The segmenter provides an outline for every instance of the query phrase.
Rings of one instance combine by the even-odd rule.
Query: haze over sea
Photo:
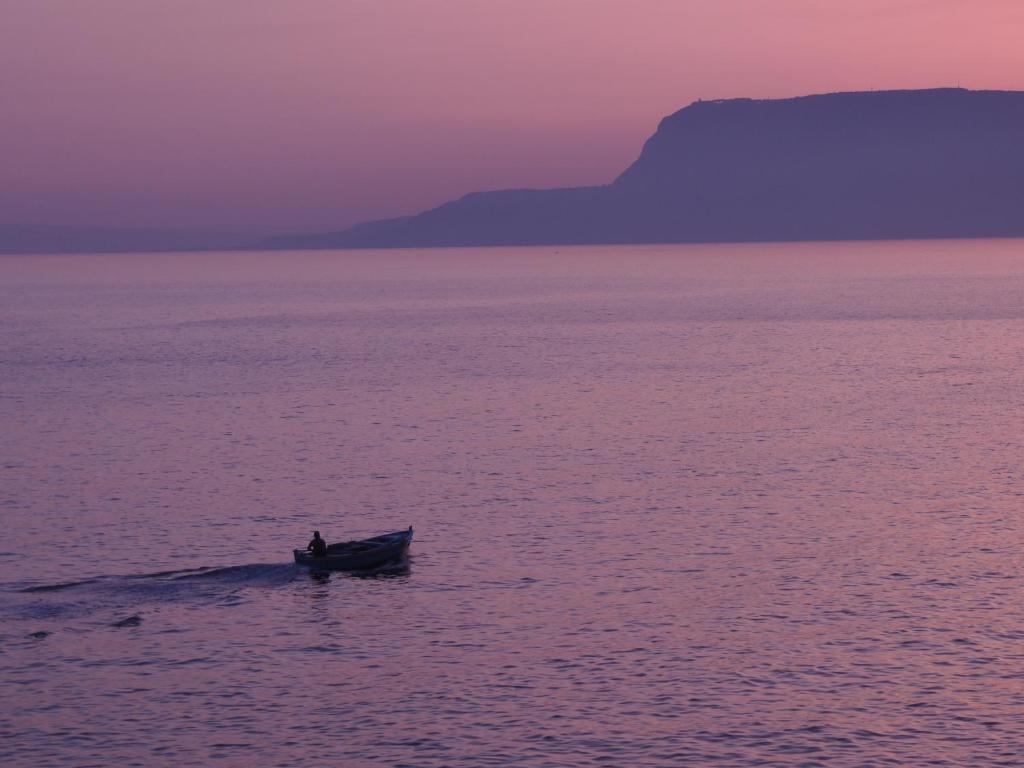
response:
[[[1021,463],[1024,434],[1024,240],[985,241],[0,257],[0,680],[0,762],[6,765],[306,765],[438,767],[1024,765],[1024,581]],[[366,577],[313,578],[289,562],[316,527],[331,541],[408,527],[417,528],[409,566]]]

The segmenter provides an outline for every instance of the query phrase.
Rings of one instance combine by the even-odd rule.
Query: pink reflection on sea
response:
[[[302,764],[312,752],[338,765],[737,765],[994,764],[1024,741],[1019,719],[1022,672],[1019,377],[1024,265],[1020,241],[266,254],[191,254],[0,258],[0,493],[6,539],[0,551],[4,739],[5,764],[118,761],[188,765]],[[368,578],[312,579],[289,561],[315,527],[334,540],[411,526],[417,530],[407,571]]]

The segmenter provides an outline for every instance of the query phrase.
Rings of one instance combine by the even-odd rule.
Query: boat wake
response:
[[[70,621],[114,627],[137,627],[143,622],[139,611],[173,603],[235,604],[248,598],[247,592],[284,586],[304,575],[303,569],[291,564],[246,564],[236,566],[181,569],[151,573],[93,577],[85,579],[45,584],[11,585],[0,593],[0,618],[6,623],[31,622],[38,638],[39,623],[54,625],[44,627],[48,634]]]
[[[359,572],[316,573],[295,564],[268,564],[262,563],[169,570],[148,573],[91,577],[78,580],[38,584],[7,584],[0,588],[0,619],[12,633],[0,632],[0,637],[16,637],[42,639],[72,624],[79,626],[130,628],[143,626],[145,613],[173,604],[212,605],[232,606],[253,599],[266,590],[282,587],[297,581],[323,583],[339,579],[385,579],[407,576],[410,569],[409,556]]]
[[[251,564],[244,565],[182,569],[143,574],[95,577],[81,580],[23,587],[17,590],[22,593],[38,593],[57,592],[86,587],[104,587],[115,589],[136,590],[141,588],[144,592],[150,585],[174,583],[191,580],[203,580],[243,586],[272,586],[290,582],[302,572],[292,564]]]

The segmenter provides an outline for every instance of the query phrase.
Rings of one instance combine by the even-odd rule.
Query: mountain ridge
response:
[[[700,99],[663,118],[635,161],[607,185],[550,189],[513,189],[473,192],[418,214],[362,223],[343,230],[268,238],[259,245],[268,248],[350,248],[680,242],[702,242],[1010,236],[1024,235],[1024,152],[1017,139],[1024,131],[1024,91],[937,89],[836,92],[775,99]]]

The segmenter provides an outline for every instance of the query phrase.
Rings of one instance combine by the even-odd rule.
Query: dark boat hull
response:
[[[295,562],[312,570],[329,571],[350,571],[367,570],[400,560],[405,557],[411,544],[413,532],[411,526],[408,530],[383,535],[360,541],[333,544],[328,547],[326,556],[316,557],[304,550],[293,550]]]

